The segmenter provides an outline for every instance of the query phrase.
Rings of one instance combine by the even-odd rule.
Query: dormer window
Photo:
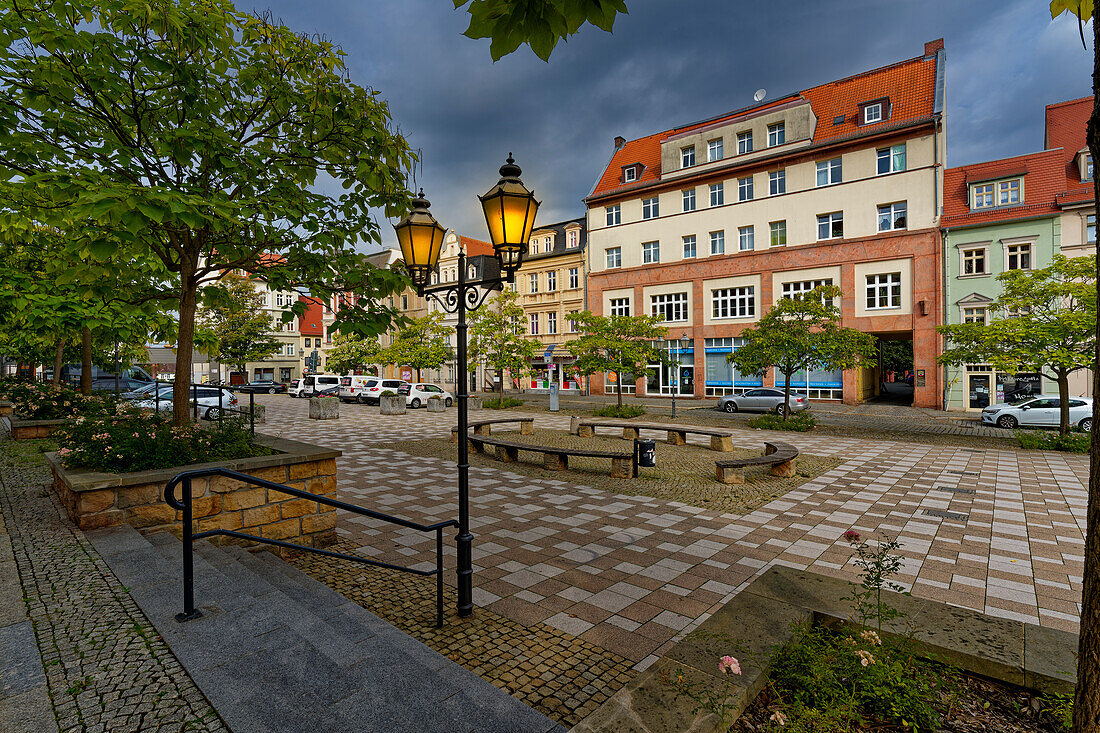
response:
[[[1022,189],[1022,180],[1018,178],[997,182],[997,200],[999,206],[1013,205],[1023,202]]]
[[[638,178],[638,166],[630,166],[623,169],[624,173],[624,182],[635,182]]]
[[[976,185],[972,187],[972,201],[971,208],[976,209],[985,208],[989,208],[993,206],[993,183],[987,184]]]
[[[1091,181],[1094,177],[1094,165],[1091,153],[1085,152],[1080,154],[1078,163],[1081,176],[1081,181]]]
[[[889,116],[889,102],[888,98],[883,98],[867,102],[860,105],[860,114],[859,118],[860,124],[865,125],[878,123],[886,120]]]

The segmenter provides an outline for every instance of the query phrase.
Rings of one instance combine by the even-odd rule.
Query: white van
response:
[[[361,403],[366,403],[366,391],[372,386],[376,386],[382,380],[378,377],[370,375],[350,375],[340,378],[340,384],[339,399],[344,402],[357,401]]]
[[[341,378],[337,375],[331,374],[317,374],[307,376],[301,379],[296,389],[292,388],[288,389],[288,393],[293,397],[311,397],[315,395],[319,392],[334,387],[339,387]]]

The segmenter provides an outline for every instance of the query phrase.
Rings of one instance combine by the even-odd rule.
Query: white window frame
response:
[[[621,224],[621,204],[616,204],[611,206],[605,207],[606,219],[606,226],[612,226]]]
[[[960,323],[980,323],[985,326],[988,322],[988,306],[984,305],[980,305],[960,304]],[[980,321],[973,319],[972,316],[976,316],[980,312],[981,317]]]
[[[630,298],[611,298],[609,301],[609,316],[630,316],[631,307],[630,306]]]
[[[723,138],[718,138],[707,141],[707,162],[714,162],[723,159]]]
[[[556,282],[557,276],[557,270],[552,270],[546,272],[547,288],[547,292],[553,292],[557,290]]]
[[[710,231],[710,254],[714,255],[725,254],[725,247],[724,230]]]
[[[780,169],[775,171],[769,171],[769,195],[773,196],[778,195],[786,194],[785,179],[785,169]]]
[[[605,251],[606,253],[606,269],[614,269],[621,268],[622,266],[621,246],[607,248]]]
[[[709,185],[709,206],[712,207],[720,206],[724,204],[724,183],[720,182],[720,183]]]
[[[876,175],[886,175],[892,173],[905,171],[907,168],[907,151],[905,142],[892,146],[878,149],[876,152]],[[885,159],[886,170],[882,170],[882,165]]]
[[[1002,244],[1004,249],[1004,256],[1005,270],[1016,270],[1029,271],[1035,268],[1035,255],[1036,249],[1034,240],[1002,240]],[[1028,266],[1024,267],[1018,265],[1019,260],[1022,256],[1026,256]],[[1014,258],[1017,262],[1017,266],[1012,266]]]
[[[557,313],[552,311],[547,313],[547,334],[557,334]]]
[[[883,121],[884,117],[884,106],[882,102],[875,102],[863,106],[863,124],[873,124]]]
[[[992,182],[974,183],[970,188],[972,209],[981,209],[992,208],[995,204],[995,187]]]
[[[867,301],[866,310],[887,310],[900,309],[902,305],[902,275],[899,271],[891,273],[866,274],[865,283]]]
[[[786,220],[778,220],[769,223],[769,246],[786,246],[787,242],[787,233]],[[777,241],[780,237],[781,234],[782,242]]]
[[[713,320],[738,319],[755,317],[755,286],[746,286],[715,289],[711,289],[711,314]]]
[[[738,239],[739,251],[753,251],[755,247],[754,225],[739,227],[738,232]]]
[[[831,286],[833,282],[831,278],[824,278],[799,281],[791,281],[781,283],[781,298],[790,298],[797,299],[802,297],[807,293],[821,286]],[[823,303],[827,305],[831,305],[833,298],[824,298]]]
[[[656,294],[650,296],[651,316],[663,315],[665,323],[682,322],[688,321],[688,292]]]
[[[747,154],[753,152],[753,135],[752,130],[749,130],[737,133],[737,149],[739,155]]]
[[[638,172],[636,166],[629,166],[623,169],[625,183],[634,182],[638,180]]]
[[[1084,232],[1085,242],[1096,242],[1096,219],[1095,214],[1090,213],[1085,215],[1084,220]],[[1091,237],[1089,236],[1090,228],[1092,233]]]
[[[682,190],[682,211],[685,212],[696,211],[696,192],[695,188]]]
[[[578,311],[570,311],[567,315],[567,319],[569,323],[569,333],[578,333],[579,331],[576,321],[574,317],[578,314]]]
[[[642,243],[642,258],[643,264],[654,264],[660,262],[660,245],[659,241],[655,240]]]
[[[647,220],[657,218],[659,215],[659,197],[655,196],[646,199],[642,199],[642,219]]]
[[[1024,186],[1022,177],[1016,177],[996,182],[996,198],[997,206],[1015,206],[1025,203],[1024,190]],[[1015,193],[1015,199],[1011,198],[1013,193]]]
[[[907,229],[907,201],[888,203],[877,206],[877,228],[878,232],[885,232],[903,230]],[[898,225],[899,218],[902,223]],[[883,226],[885,220],[887,226]]]
[[[768,125],[767,129],[768,133],[768,147],[774,147],[785,143],[785,123],[782,121]]]
[[[960,277],[985,277],[990,275],[990,269],[989,244],[981,244],[979,245],[967,245],[959,247],[960,264],[959,269]],[[971,260],[976,263],[980,259],[977,256],[969,257],[967,256],[972,253],[980,253],[980,258],[983,268],[982,272],[976,272],[966,273],[967,259]]]
[[[697,257],[697,239],[696,235],[686,235],[682,237],[683,247],[683,258],[687,259]]]
[[[579,241],[579,236],[577,230],[571,230],[568,232],[567,247],[570,248],[577,248]]]
[[[695,165],[695,145],[685,146],[680,149],[681,155],[681,168],[687,168]]]
[[[579,288],[579,268],[575,267],[569,269],[569,289],[575,289]]]
[[[529,273],[529,294],[536,294],[539,292],[538,277],[538,273]]]
[[[838,212],[831,212],[824,214],[818,215],[817,219],[818,223],[818,241],[823,241],[833,239],[839,239],[843,238],[843,211]],[[828,226],[828,236],[821,237],[823,223]],[[835,233],[837,223],[840,225],[840,234]]]
[[[530,313],[529,316],[529,327],[531,335],[539,335],[539,313]]]
[[[738,201],[741,202],[753,200],[754,196],[753,177],[749,176],[738,179]]]
[[[816,162],[816,187],[822,187],[838,184],[843,182],[843,161],[842,157],[838,157],[827,160]]]

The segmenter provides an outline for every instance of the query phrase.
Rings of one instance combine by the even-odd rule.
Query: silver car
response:
[[[1009,429],[1019,426],[1034,427],[1060,427],[1060,398],[1055,395],[1039,395],[1008,404],[997,404],[984,408],[981,415],[982,423]],[[1092,399],[1085,397],[1069,397],[1069,424],[1085,431],[1091,430],[1093,411]]]
[[[739,411],[772,412],[782,415],[783,395],[783,390],[772,388],[758,388],[739,395],[730,395],[721,398],[718,406],[719,410],[729,413],[734,413]],[[788,403],[788,413],[796,413],[807,409],[810,405],[806,395],[791,392]]]
[[[223,412],[236,411],[238,404],[238,398],[227,389],[219,387],[211,387],[197,386],[189,390],[189,403],[194,410],[194,403],[197,402],[199,414],[207,420],[215,420],[222,416]],[[173,387],[161,387],[159,394],[152,396],[148,395],[134,403],[137,407],[153,410],[158,408],[162,411],[171,411],[173,407]]]

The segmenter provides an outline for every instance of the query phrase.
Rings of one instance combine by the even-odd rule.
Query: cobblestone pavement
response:
[[[609,650],[645,668],[670,646],[671,639],[697,626],[768,565],[777,563],[852,579],[858,577],[841,534],[848,529],[900,537],[905,558],[900,579],[915,595],[1050,627],[1077,630],[1088,460],[1082,456],[1049,452],[968,448],[807,434],[783,434],[803,452],[840,458],[842,464],[746,515],[724,514],[675,502],[614,493],[568,482],[568,474],[547,473],[545,478],[528,477],[496,467],[471,469],[471,508],[475,537],[475,603],[524,625],[544,623]],[[400,451],[403,440],[445,436],[455,421],[455,410],[433,415],[422,410],[399,416],[380,416],[376,407],[343,404],[339,421],[308,421],[306,403],[281,396],[268,398],[268,431],[340,448],[340,498],[426,523],[456,516],[455,466],[451,461],[411,456]],[[431,540],[358,517],[342,516],[339,533],[367,555],[414,565],[432,561]],[[736,429],[735,445],[758,446],[769,433]],[[568,414],[536,418],[537,426],[566,429]],[[448,566],[453,568],[453,542],[448,541]]]
[[[41,464],[0,460],[0,504],[22,583],[26,606],[40,653],[54,716],[61,731],[89,733],[135,731],[227,731],[224,725],[82,533],[72,525],[46,485],[50,476]],[[0,438],[0,456],[16,453],[7,436]],[[4,720],[0,718],[0,730],[12,730]],[[18,451],[26,456],[25,445]]]

